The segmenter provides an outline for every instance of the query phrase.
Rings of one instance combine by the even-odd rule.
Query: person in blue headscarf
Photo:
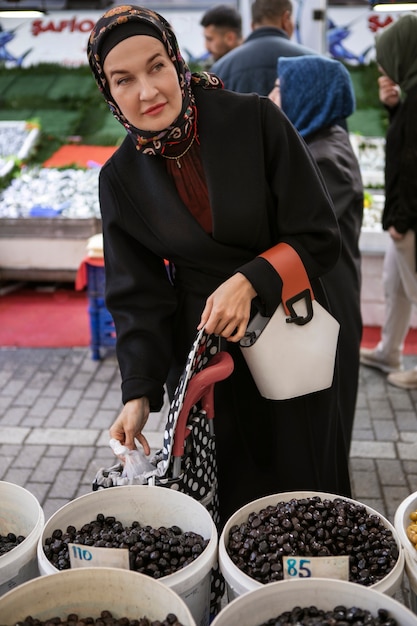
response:
[[[322,277],[332,312],[341,324],[339,345],[340,397],[340,409],[344,426],[346,447],[349,452],[357,397],[360,345],[362,334],[362,320],[360,306],[361,274],[361,260],[359,242],[363,213],[363,187],[359,165],[353,150],[346,127],[346,120],[355,110],[355,98],[350,76],[345,66],[338,61],[321,56],[310,55],[301,57],[279,58],[277,64],[277,84],[269,96],[284,112],[306,142],[319,168],[333,202],[341,234],[342,248],[340,259],[334,268]]]

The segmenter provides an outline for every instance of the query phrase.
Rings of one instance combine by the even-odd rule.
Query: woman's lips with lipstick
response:
[[[165,102],[150,107],[146,110],[144,114],[147,115],[152,115],[150,116],[156,115],[162,111],[166,104]]]

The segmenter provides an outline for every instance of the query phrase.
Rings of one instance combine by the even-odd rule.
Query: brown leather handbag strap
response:
[[[295,319],[297,316],[292,307],[293,303],[303,298],[307,299],[311,305],[311,301],[314,300],[314,294],[306,271],[301,259],[293,247],[285,243],[281,243],[259,255],[270,263],[281,277],[283,283],[282,294],[282,301],[286,314],[291,316],[291,321],[295,321],[299,324],[306,323],[311,319],[312,315],[307,319],[301,318],[304,322]]]

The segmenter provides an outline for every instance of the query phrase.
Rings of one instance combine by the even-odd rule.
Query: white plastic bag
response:
[[[146,484],[148,480],[147,474],[150,472],[155,473],[155,467],[145,455],[142,448],[136,448],[135,450],[131,450],[115,439],[110,439],[110,445],[115,455],[119,457],[123,463],[123,470],[119,484]]]

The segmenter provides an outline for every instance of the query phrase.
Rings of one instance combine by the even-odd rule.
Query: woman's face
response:
[[[105,59],[103,67],[106,78],[108,82],[111,94],[125,117],[134,127],[147,131],[160,131],[171,125],[180,114],[182,107],[182,95],[176,70],[162,42],[152,36],[138,35],[127,38],[119,43],[110,51]]]

